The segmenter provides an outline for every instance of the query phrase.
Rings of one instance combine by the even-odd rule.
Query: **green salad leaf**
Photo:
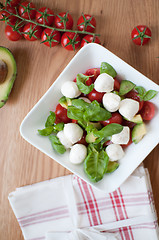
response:
[[[50,135],[49,138],[51,142],[53,149],[57,152],[61,154],[65,153],[66,149],[65,148],[61,143],[57,136],[53,135]]]
[[[145,101],[149,101],[150,100],[156,96],[158,92],[155,90],[150,90],[146,91],[142,86],[136,86],[134,89],[138,92],[138,96],[139,96],[141,100]]]
[[[83,117],[84,111],[79,109],[79,108],[76,107],[71,105],[72,106],[68,106],[67,113],[68,118],[78,120],[83,120]]]
[[[114,76],[115,78],[117,74],[115,70],[110,64],[106,62],[102,62],[101,65],[100,70],[100,74],[105,73],[106,73],[114,78]]]
[[[120,85],[119,94],[120,95],[122,96],[126,94],[132,90],[136,85],[130,81],[128,80],[122,80]]]
[[[51,111],[50,110],[50,115],[49,115],[45,124],[45,127],[48,127],[53,126],[54,122],[55,124],[56,117],[55,113]]]
[[[146,91],[144,87],[140,86],[136,86],[134,89],[138,92],[139,96],[143,96],[144,95]]]
[[[94,84],[92,84],[89,86],[86,85],[86,82],[89,78],[90,77],[83,74],[79,73],[81,74],[77,74],[76,80],[77,78],[77,85],[80,91],[85,94],[89,94],[93,89],[94,88]]]
[[[123,129],[123,126],[119,124],[115,123],[112,123],[102,128],[101,130],[97,131],[94,132],[94,136],[100,138],[101,140],[109,137],[115,134],[116,134],[120,133]]]
[[[39,134],[43,136],[47,136],[51,134],[54,130],[54,126],[50,126],[52,127],[46,127],[45,129],[39,130],[38,131]]]

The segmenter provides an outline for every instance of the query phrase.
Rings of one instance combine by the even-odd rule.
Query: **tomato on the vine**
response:
[[[67,123],[71,122],[71,118],[70,120],[67,116],[67,109],[62,107],[59,103],[56,107],[55,113],[58,120],[59,118],[62,122]]]
[[[16,9],[15,8],[8,5],[6,6],[8,7],[4,8],[4,10],[0,11],[0,20],[4,20],[5,22],[5,19],[8,23],[13,24],[16,22],[17,18],[18,17],[12,16],[6,11],[9,11],[11,13],[16,14]]]
[[[88,95],[89,100],[92,101],[96,100],[97,101],[100,103],[102,102],[102,99],[105,93],[103,92],[97,92],[94,88]]]
[[[141,115],[143,120],[149,121],[150,120],[154,117],[155,113],[155,107],[153,103],[148,101],[145,101],[143,105],[143,107],[140,112]]]
[[[60,29],[72,29],[73,25],[73,19],[71,15],[67,12],[62,12],[58,14],[57,14],[55,18],[55,21],[54,22],[56,27]]]
[[[18,12],[19,10],[19,15],[24,18],[27,19],[34,19],[36,14],[36,10],[35,6],[32,2],[26,1],[22,3],[19,7]]]
[[[17,29],[16,30],[14,26],[7,25],[5,28],[5,33],[7,38],[12,41],[17,41],[21,39],[22,37],[22,33],[21,35],[20,31],[21,33],[23,28],[22,27],[18,29]],[[18,33],[17,31],[18,30]]]
[[[143,25],[139,25],[137,26],[132,30],[131,37],[133,41],[136,45],[143,45],[147,43],[151,38],[151,31],[147,26]]]
[[[7,0],[7,5],[12,7],[16,7],[21,1],[22,0]]]
[[[83,38],[81,42],[81,47],[82,47],[88,44],[89,43],[96,43],[101,44],[101,43],[98,37],[96,36],[91,35],[87,35],[84,37]]]
[[[42,43],[43,43],[47,46],[49,47],[53,47],[60,43],[60,41],[61,35],[59,31],[58,33],[58,31],[46,28],[42,33],[41,37]]]
[[[28,23],[24,26],[23,30],[24,36],[25,39],[30,41],[34,41],[40,38],[42,33],[42,27],[32,23]]]
[[[41,24],[44,24],[48,26],[52,25],[52,24],[54,20],[54,12],[49,8],[43,7],[39,9],[36,13],[36,21]]]
[[[96,21],[94,17],[88,14],[82,14],[79,18],[77,22],[77,26],[79,31],[81,31],[94,32],[96,27]]]
[[[126,97],[129,98],[133,99],[139,102],[139,112],[142,108],[144,103],[144,101],[141,101],[139,95],[138,97],[138,93],[136,91],[132,90],[126,94]]]
[[[61,40],[61,44],[65,49],[70,50],[76,50],[80,45],[80,37],[77,33],[71,32],[65,32],[62,36]]]
[[[117,112],[113,112],[115,113],[110,113],[112,114],[111,118],[107,119],[107,120],[99,122],[103,125],[106,126],[109,124],[113,123],[122,124],[123,119],[121,115]]]
[[[88,69],[85,74],[85,75],[90,76],[91,76],[92,82],[93,80],[93,83],[100,74],[100,68],[90,68],[92,69]]]

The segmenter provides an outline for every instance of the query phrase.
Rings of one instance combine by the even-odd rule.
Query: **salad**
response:
[[[136,144],[143,138],[146,133],[146,122],[151,120],[155,114],[155,106],[150,100],[157,95],[157,91],[153,90],[146,91],[142,86],[137,86],[132,82],[128,80],[119,81],[115,70],[108,62],[102,62],[100,68],[95,68],[89,69],[83,74],[80,72],[74,80],[64,82],[60,89],[63,96],[59,99],[55,112],[51,111],[49,116],[47,118],[44,129],[38,131],[39,134],[43,136],[49,136],[53,148],[58,154],[63,154],[67,151],[69,151],[69,161],[73,164],[83,164],[85,173],[92,182],[97,182],[101,180],[105,174],[109,174],[113,172],[121,165],[119,160],[123,158],[124,154],[124,149],[131,144]]]

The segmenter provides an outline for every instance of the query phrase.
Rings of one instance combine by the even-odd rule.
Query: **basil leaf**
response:
[[[89,121],[103,121],[108,119],[111,118],[111,113],[105,109],[100,107],[99,103],[96,100],[94,101],[89,104],[89,108],[86,109],[83,115],[84,120]]]
[[[121,95],[121,96],[126,94],[132,90],[136,85],[130,81],[128,80],[122,80],[120,86],[119,95]]]
[[[109,159],[108,156],[104,150],[103,150],[99,152],[96,151],[96,152],[93,151],[88,154],[84,162],[84,169],[87,175],[92,182],[96,182],[100,181],[103,177],[107,167]]]
[[[143,100],[146,101],[150,100],[156,96],[158,92],[154,90],[150,90],[146,92],[143,97]]]
[[[113,124],[110,124],[101,129],[101,130],[94,132],[94,136],[96,137],[103,138],[101,139],[109,137],[115,134],[119,133],[123,130],[123,126],[119,124],[115,123],[111,123]]]
[[[141,86],[136,86],[134,89],[137,91],[139,95],[143,96],[145,94],[146,90]]]
[[[106,73],[113,77],[114,78],[117,74],[115,70],[111,65],[106,62],[102,62],[101,64],[100,71],[100,75],[102,73]]]
[[[39,134],[43,136],[47,136],[51,134],[54,130],[54,126],[50,126],[52,127],[46,127],[45,129],[39,130],[38,129]]]
[[[54,126],[53,125],[56,119],[56,116],[54,112],[50,111],[50,115],[49,115],[45,124],[45,128],[46,127]]]
[[[85,110],[88,106],[89,107],[90,104],[86,102],[82,99],[75,99],[73,100],[72,101],[72,105],[77,108],[81,110]]]
[[[61,143],[57,137],[58,136],[50,135],[49,138],[51,142],[53,149],[57,152],[61,154],[65,153],[66,149],[65,148]]]
[[[83,113],[85,112],[73,106],[68,106],[67,113],[68,118],[78,120],[83,120]]]
[[[106,173],[111,173],[115,171],[119,166],[119,163],[115,161],[113,162],[109,161],[106,171]]]
[[[89,94],[93,89],[94,88],[94,84],[92,84],[89,86],[86,85],[86,82],[89,78],[89,76],[85,76],[84,74],[77,74],[77,78],[76,76],[77,81],[77,85],[80,91],[85,94]]]
[[[62,131],[64,127],[64,123],[62,122],[60,123],[59,123],[55,125],[54,126],[54,130],[57,132]]]

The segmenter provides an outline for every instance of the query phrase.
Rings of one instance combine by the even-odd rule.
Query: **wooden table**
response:
[[[0,240],[18,240],[23,239],[20,229],[7,199],[8,194],[17,187],[69,174],[69,171],[64,168],[25,141],[20,135],[19,128],[20,124],[27,113],[41,97],[51,85],[65,67],[76,53],[67,51],[60,46],[50,49],[43,45],[41,45],[39,41],[35,42],[30,42],[23,40],[16,42],[11,42],[6,39],[4,32],[4,23],[0,23],[0,45],[7,47],[12,51],[17,62],[18,71],[18,75],[11,94],[7,103],[0,111]],[[44,5],[41,0],[33,0],[37,7],[46,6],[51,8],[56,13],[69,10],[73,17],[75,25],[78,17],[82,12],[92,14],[96,17],[97,23],[97,32],[101,34],[101,39],[104,46],[155,82],[159,84],[159,59],[156,57],[159,56],[159,19],[158,14],[159,4],[159,0],[132,0],[86,0],[53,0],[46,0]],[[152,184],[157,212],[159,216],[159,147],[156,147],[144,161],[145,165],[149,170]],[[130,37],[133,27],[139,24],[146,24],[152,29],[152,40],[148,45],[141,47],[134,45]]]

